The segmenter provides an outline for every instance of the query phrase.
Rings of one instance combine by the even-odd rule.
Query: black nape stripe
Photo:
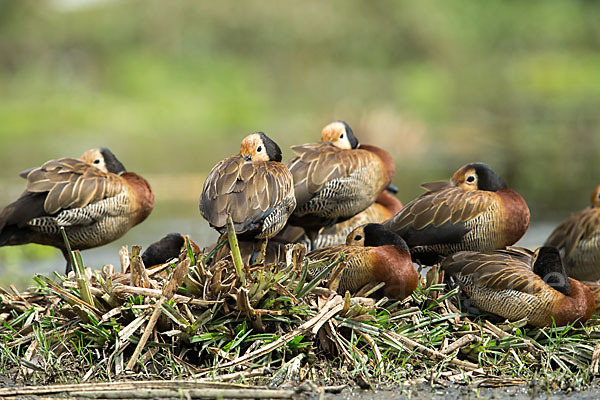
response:
[[[100,151],[104,159],[107,170],[112,173],[119,174],[127,171],[124,166],[108,148],[102,147]]]
[[[282,162],[282,152],[279,146],[263,132],[256,132],[261,138],[266,148],[267,154],[269,156],[269,160],[273,161]]]

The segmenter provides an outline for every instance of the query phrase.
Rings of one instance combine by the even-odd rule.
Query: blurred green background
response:
[[[109,146],[127,167],[147,177],[157,193],[153,222],[175,217],[190,231],[206,229],[196,206],[204,176],[217,161],[238,151],[243,136],[261,129],[278,142],[287,158],[291,156],[290,145],[319,140],[320,128],[333,119],[344,119],[352,126],[360,141],[386,147],[396,160],[398,195],[405,203],[421,193],[420,182],[448,178],[459,166],[471,161],[485,161],[527,199],[534,221],[557,221],[589,204],[590,193],[600,181],[600,171],[596,165],[600,149],[600,2],[549,0],[543,2],[489,1],[316,1],[161,1],[1,0],[0,5],[0,181],[0,208],[19,195],[25,184],[16,174],[22,170],[62,156],[78,157],[86,148]],[[0,267],[15,268],[24,257],[55,257],[56,249],[0,249]],[[135,229],[138,235],[149,234],[143,224]],[[119,246],[140,238],[126,236]]]

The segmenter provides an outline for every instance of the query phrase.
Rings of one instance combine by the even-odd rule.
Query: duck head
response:
[[[347,237],[346,244],[351,246],[374,247],[389,245],[394,245],[409,251],[407,244],[401,236],[394,232],[385,228],[382,224],[370,223],[355,228]]]
[[[280,147],[263,132],[256,132],[244,138],[241,144],[240,154],[246,161],[274,161],[281,162],[282,158],[282,153]]]
[[[349,125],[343,121],[336,121],[327,125],[322,129],[321,136],[321,141],[325,142],[329,142],[336,147],[348,150],[357,148],[359,144],[358,140]]]
[[[79,159],[105,172],[109,173],[120,174],[127,171],[124,166],[109,149],[104,147],[87,150]]]
[[[542,278],[547,284],[563,294],[568,296],[570,292],[570,285],[569,280],[563,265],[559,251],[556,247],[550,246],[544,246],[539,248],[534,252],[532,260],[533,272]]]
[[[478,162],[465,165],[456,171],[451,178],[451,183],[465,190],[479,190],[492,191],[494,192],[507,187],[503,179],[490,168],[487,164]]]

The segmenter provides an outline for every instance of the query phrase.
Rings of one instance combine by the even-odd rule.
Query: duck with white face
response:
[[[281,163],[282,155],[278,145],[262,132],[256,132],[246,137],[241,144],[240,153],[219,162],[210,172],[205,182],[200,199],[200,212],[212,227],[222,234],[226,232],[227,217],[231,216],[235,230],[241,240],[270,239],[282,229],[296,205],[293,188],[293,178],[287,167]]]
[[[396,169],[390,155],[382,149],[370,145],[360,144],[350,126],[345,121],[335,121],[324,127],[321,132],[321,142],[291,147],[298,155],[286,162],[294,178],[294,189],[297,202],[297,208],[290,218],[290,225],[303,227],[311,242],[312,248],[316,248],[315,239],[321,229],[349,219],[361,212],[374,203],[383,190],[390,185]]]
[[[421,185],[429,191],[409,203],[393,217],[382,224],[389,229],[399,234],[406,240],[414,259],[426,264],[431,265],[448,255],[458,251],[468,250],[477,251],[489,251],[503,248],[513,244],[521,238],[529,226],[530,214],[524,199],[516,192],[508,188],[503,179],[484,163],[470,163],[458,169],[448,181],[431,182]]]
[[[20,175],[27,179],[27,188],[16,201],[5,207],[0,213],[0,246],[34,243],[53,246],[61,250],[67,262],[66,272],[72,269],[69,255],[61,233],[63,227],[73,250],[82,250],[100,246],[118,239],[134,226],[145,220],[154,207],[154,196],[148,181],[133,172],[127,172],[124,166],[108,148],[99,148],[86,151],[80,159],[66,158],[48,161],[41,166],[24,171]]]

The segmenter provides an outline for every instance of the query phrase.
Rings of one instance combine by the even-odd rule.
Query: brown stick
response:
[[[453,353],[454,351],[459,349],[479,340],[475,335],[471,334],[467,334],[446,347],[446,348],[440,351],[440,353],[445,355]]]
[[[154,328],[155,325],[161,313],[161,307],[163,303],[167,300],[165,297],[161,297],[156,303],[152,314],[149,320],[142,336],[139,341],[134,353],[129,361],[126,366],[126,370],[132,370],[141,352]]]
[[[190,261],[188,258],[179,263],[163,287],[161,296],[155,304],[152,315],[149,320],[142,336],[139,341],[131,358],[126,366],[126,370],[132,370],[151,333],[152,333],[161,313],[161,307],[165,301],[173,297],[174,294],[186,275],[189,269]]]
[[[218,398],[289,398],[295,394],[295,390],[271,390],[263,388],[253,388],[243,385],[214,382],[182,381],[142,381],[140,382],[123,382],[78,384],[31,386],[7,388],[0,388],[0,396],[18,396],[47,395],[61,393],[77,396],[95,398],[178,398],[186,394],[191,398]]]
[[[135,399],[174,398],[233,398],[250,399],[254,398],[263,399],[286,399],[293,398],[297,393],[293,390],[252,389],[137,389],[126,391],[94,391],[72,392],[69,394],[75,397],[118,399],[126,399],[130,398]]]

